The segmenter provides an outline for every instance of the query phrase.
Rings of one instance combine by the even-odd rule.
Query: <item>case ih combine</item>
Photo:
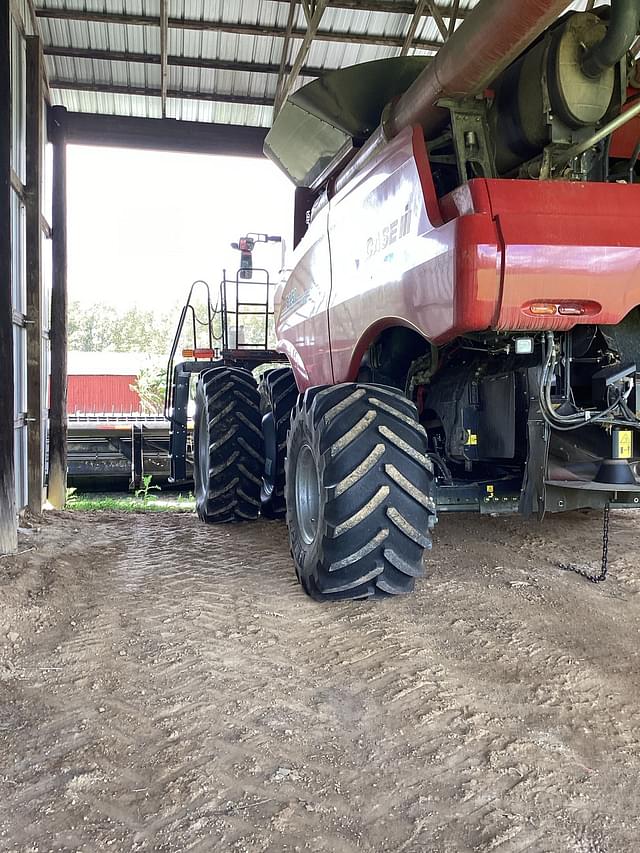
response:
[[[198,381],[195,467],[198,513],[208,522],[286,515],[296,572],[304,589],[317,599],[354,598],[410,592],[439,510],[517,511],[529,516],[588,507],[633,506],[640,502],[638,392],[640,356],[640,186],[636,186],[640,148],[640,91],[633,54],[640,16],[639,0],[613,0],[612,5],[562,15],[568,4],[557,0],[481,0],[434,59],[402,58],[337,71],[291,95],[267,137],[266,151],[296,183],[296,247],[289,276],[276,295],[277,349],[290,364],[267,373],[259,390],[250,372],[228,363],[203,372]]]

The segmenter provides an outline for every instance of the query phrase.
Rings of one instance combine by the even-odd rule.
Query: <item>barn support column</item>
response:
[[[43,501],[42,412],[42,237],[41,215],[42,207],[43,128],[42,82],[43,78],[43,66],[41,40],[35,36],[27,36],[26,41],[26,278],[27,342],[27,448],[28,468],[27,493],[29,510],[36,514],[41,514]]]
[[[0,122],[0,553],[14,553],[17,549],[17,523],[15,493],[14,431],[14,377],[11,241],[11,124],[8,118],[11,114],[10,21],[10,3],[0,3],[0,114],[3,118]]]
[[[50,331],[51,351],[49,467],[48,500],[56,508],[63,508],[66,500],[67,470],[67,199],[66,173],[67,159],[65,129],[66,110],[62,107],[54,107],[51,111],[51,123],[50,134],[53,144],[52,237],[52,268],[51,321]]]

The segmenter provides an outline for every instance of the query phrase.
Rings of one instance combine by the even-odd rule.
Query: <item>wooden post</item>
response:
[[[0,553],[11,553],[17,551],[17,522],[15,496],[14,434],[13,315],[12,311],[11,260],[11,186],[10,182],[11,156],[10,148],[11,140],[11,107],[10,14],[9,3],[0,3],[0,118],[0,201],[0,522]]]
[[[48,500],[56,508],[63,508],[66,500],[67,468],[67,204],[66,169],[65,107],[54,107],[51,111],[51,133],[53,144],[52,235],[52,280],[50,336],[51,348],[49,462]]]
[[[42,253],[41,200],[43,147],[42,94],[43,64],[40,37],[26,36],[26,286],[27,340],[27,412],[28,506],[31,512],[39,515],[42,510],[43,486],[42,435],[42,324],[41,312],[42,296]]]

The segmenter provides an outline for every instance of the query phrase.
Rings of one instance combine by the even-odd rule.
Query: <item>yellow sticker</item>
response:
[[[492,485],[487,485],[486,488],[486,490],[488,494],[493,494],[494,492],[494,486]]]
[[[618,458],[623,459],[631,459],[633,454],[632,447],[632,430],[620,430],[618,433]]]
[[[477,434],[473,434],[469,429],[467,432],[467,439],[464,446],[477,446],[478,440]]]

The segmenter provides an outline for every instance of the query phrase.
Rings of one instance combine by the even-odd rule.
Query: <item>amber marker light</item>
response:
[[[182,350],[182,357],[190,359],[203,359],[212,360],[215,354],[213,349],[199,349],[187,348]]]
[[[554,303],[544,303],[534,303],[529,306],[529,312],[535,315],[555,315],[557,312],[557,305]]]

